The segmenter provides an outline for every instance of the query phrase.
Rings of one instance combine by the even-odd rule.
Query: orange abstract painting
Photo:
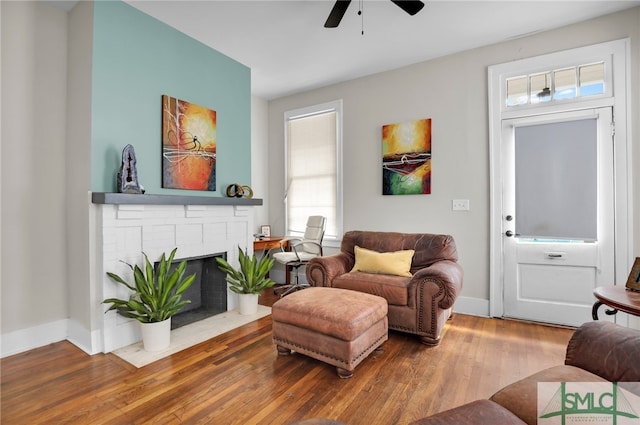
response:
[[[404,123],[385,125],[382,128],[383,180],[383,195],[420,194],[431,194],[431,119],[423,119]]]
[[[188,102],[164,95],[162,95],[162,144],[163,160],[162,187],[180,189],[216,191],[216,111]]]

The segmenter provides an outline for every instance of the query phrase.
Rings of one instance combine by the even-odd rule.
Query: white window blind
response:
[[[326,108],[321,107],[305,109],[303,114],[294,115],[292,111],[286,119],[287,145],[286,162],[287,166],[286,175],[287,186],[285,195],[287,220],[287,234],[296,235],[304,233],[308,216],[321,215],[327,218],[325,239],[337,239],[340,235],[341,229],[339,193],[339,107]]]

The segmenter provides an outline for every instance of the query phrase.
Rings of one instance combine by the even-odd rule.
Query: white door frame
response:
[[[632,263],[633,239],[631,189],[632,167],[630,122],[631,124],[630,83],[630,39],[624,39],[492,66],[488,70],[490,165],[490,275],[489,316],[502,317],[504,312],[503,297],[503,231],[504,221],[502,216],[503,198],[502,188],[503,180],[501,160],[502,154],[501,140],[502,120],[506,119],[609,106],[613,108],[615,126],[614,163],[615,201],[615,280],[614,285],[624,285]],[[592,62],[604,60],[608,63],[605,95],[554,104],[506,108],[505,98],[506,78],[547,70]]]
[[[502,172],[509,177],[504,180],[503,212],[515,216],[504,225],[516,235],[502,238],[503,254],[504,308],[503,317],[516,318],[569,326],[578,326],[590,318],[593,301],[592,291],[595,287],[612,283],[615,277],[615,247],[613,139],[611,133],[613,119],[611,107],[607,107],[503,120],[502,150],[505,155],[502,164],[506,167]],[[542,185],[553,194],[553,186],[585,190],[595,195],[596,221],[596,234],[589,235],[596,240],[579,242],[562,242],[540,239],[533,241],[537,232],[519,236],[516,231],[522,228],[521,222],[527,214],[519,209],[516,200],[516,156],[517,146],[516,129],[530,129],[542,125],[546,127],[560,124],[576,126],[578,122],[594,126],[588,130],[591,137],[586,149],[595,157],[597,168],[592,170],[595,186],[563,186],[563,181],[571,180],[572,170],[566,169],[566,179],[550,172],[535,178],[538,184],[551,174],[559,179]],[[565,133],[567,143],[587,141],[581,138],[576,139]],[[546,219],[552,221],[555,215],[562,216],[563,212],[559,210],[546,215]],[[559,171],[553,166],[539,165],[541,169]],[[547,235],[570,239],[569,235],[543,233]],[[574,211],[571,220],[577,220],[582,213]],[[562,259],[548,256],[560,255]]]

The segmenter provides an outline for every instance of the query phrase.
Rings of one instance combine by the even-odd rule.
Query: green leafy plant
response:
[[[254,253],[251,257],[238,246],[240,268],[237,269],[230,265],[224,258],[216,257],[219,269],[227,274],[225,279],[230,285],[230,290],[235,293],[240,294],[258,294],[267,288],[274,286],[275,282],[266,277],[274,263],[274,259],[265,254],[258,259]]]
[[[123,316],[135,319],[143,323],[158,322],[164,321],[181,310],[190,300],[182,300],[182,295],[191,285],[196,277],[195,273],[183,279],[187,261],[183,261],[171,272],[169,272],[177,248],[174,248],[168,258],[162,254],[156,271],[144,252],[145,269],[125,263],[134,271],[134,284],[130,284],[114,273],[107,272],[108,276],[116,282],[125,286],[134,292],[127,300],[115,298],[104,299],[103,303],[111,305],[107,311],[115,310]]]

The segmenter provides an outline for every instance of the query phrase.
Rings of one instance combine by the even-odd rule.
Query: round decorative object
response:
[[[235,183],[227,186],[226,193],[227,197],[234,197],[241,198],[243,197],[251,199],[253,196],[253,191],[250,186],[246,185],[242,185]]]
[[[243,196],[249,199],[253,198],[253,191],[250,186],[246,185],[244,185],[242,186],[243,190]]]
[[[244,190],[242,186],[234,183],[234,184],[229,185],[226,190],[226,195],[229,197],[237,197],[239,198],[243,196]]]

